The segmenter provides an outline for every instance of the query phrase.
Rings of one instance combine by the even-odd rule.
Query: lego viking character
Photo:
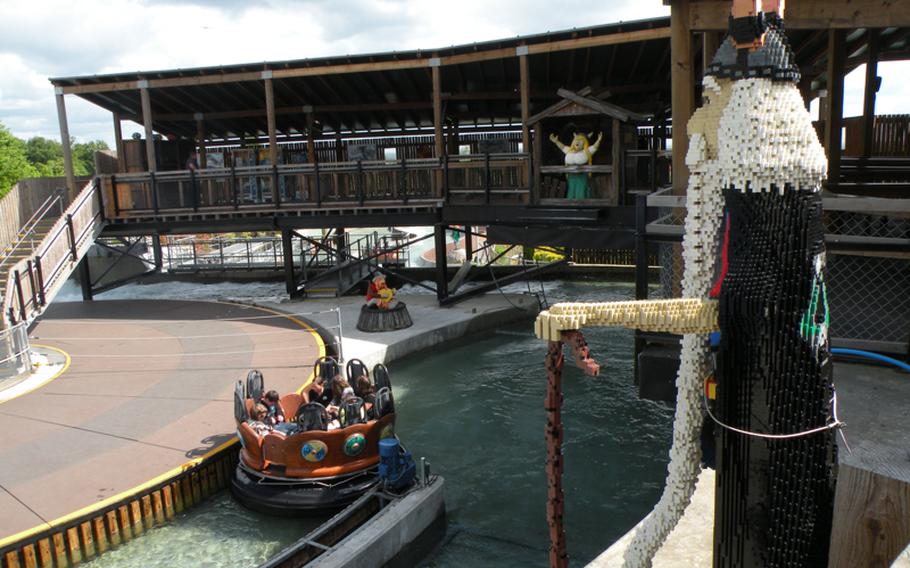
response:
[[[573,139],[569,145],[562,144],[554,133],[549,138],[565,155],[565,166],[578,166],[591,165],[593,156],[598,150],[603,137],[601,132],[594,144],[589,144],[589,138],[593,136],[593,132],[587,135],[580,133],[573,133]],[[588,179],[590,174],[579,172],[569,172],[567,176],[567,199],[587,199],[591,197],[591,191]]]
[[[734,2],[729,33],[706,70],[703,105],[688,122],[690,141],[686,162],[689,169],[683,259],[682,299],[600,304],[557,304],[537,318],[536,333],[553,344],[584,325],[620,325],[650,331],[668,331],[683,334],[673,443],[665,490],[651,514],[639,525],[625,553],[625,566],[650,566],[653,557],[688,505],[699,473],[699,444],[704,386],[713,372],[717,382],[715,412],[709,416],[716,429],[716,474],[713,566],[723,567],[827,566],[832,516],[837,426],[829,349],[824,236],[820,188],[828,164],[797,86],[799,73],[782,28],[777,1],[764,0],[765,13],[756,13],[754,1]],[[715,360],[708,347],[708,332],[720,331]]]
[[[395,289],[387,287],[385,276],[377,275],[371,281],[368,288],[366,296],[366,305],[382,310],[388,310],[395,300]]]

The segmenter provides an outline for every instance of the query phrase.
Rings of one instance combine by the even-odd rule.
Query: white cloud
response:
[[[656,1],[618,0],[595,3],[586,0],[462,1],[458,3],[421,0],[331,0],[198,0],[186,2],[175,0],[46,0],[37,5],[14,0],[0,0],[0,119],[19,137],[38,135],[54,138],[59,136],[52,90],[46,78],[128,71],[168,69],[399,50],[428,49],[614,22],[669,15],[669,8]],[[110,113],[70,95],[66,100],[71,134],[80,139],[104,139],[112,144],[113,133]],[[910,64],[882,63],[879,70],[884,79],[877,107],[881,113],[907,111],[900,95],[910,88]],[[854,72],[847,80],[847,108],[855,106]],[[141,128],[124,121],[124,136]]]

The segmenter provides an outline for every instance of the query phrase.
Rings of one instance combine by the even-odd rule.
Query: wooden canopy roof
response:
[[[463,125],[496,126],[520,125],[521,117],[519,55],[527,55],[529,68],[530,115],[560,100],[557,91],[561,88],[577,91],[586,86],[610,91],[609,102],[634,112],[657,113],[670,107],[670,17],[575,29],[437,49],[195,68],[57,78],[50,79],[60,93],[75,94],[124,118],[142,122],[140,88],[149,88],[153,129],[166,136],[196,137],[198,121],[203,121],[207,139],[267,136],[266,97],[262,79],[272,79],[278,136],[292,136],[306,132],[308,113],[321,133],[358,132],[372,135],[433,128],[433,67],[439,67],[444,121]],[[801,67],[814,79],[811,90],[823,88],[827,40],[826,31],[802,29],[788,32]],[[889,28],[881,31],[883,60],[894,54],[905,58],[908,52],[908,28]],[[849,33],[848,66],[861,65],[867,30],[859,29]],[[694,53],[696,77],[700,74],[700,53]]]

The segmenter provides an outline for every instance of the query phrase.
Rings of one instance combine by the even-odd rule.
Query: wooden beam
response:
[[[622,125],[620,119],[614,118],[612,121],[612,145],[612,170],[611,174],[612,188],[610,197],[613,205],[620,205],[620,193],[621,189],[620,184],[623,172],[621,167],[622,145]]]
[[[829,33],[829,47],[827,76],[828,80],[827,112],[825,118],[825,145],[828,157],[828,182],[838,183],[839,179],[842,133],[844,72],[846,30],[840,29],[831,29]]]
[[[865,78],[863,116],[863,133],[861,151],[862,156],[871,156],[873,151],[873,138],[876,94],[878,87],[877,67],[878,63],[880,42],[879,29],[867,29],[868,47]]]
[[[334,74],[426,68],[431,66],[431,57],[416,57],[412,59],[397,59],[356,63],[332,64],[312,64],[306,67],[272,70],[274,79],[328,75]],[[670,29],[666,27],[655,28],[537,43],[528,46],[528,55],[626,43],[670,38]],[[217,84],[261,80],[261,71],[228,73],[212,71],[210,75],[159,78],[148,80],[148,88],[154,88]],[[507,47],[439,57],[440,65],[445,66],[516,57],[516,47]],[[79,94],[138,89],[139,80],[63,86],[65,94]]]
[[[910,3],[887,0],[801,0],[786,3],[785,22],[787,29],[825,29],[834,28],[841,29],[905,27],[910,19]],[[712,0],[692,0],[687,21],[692,31],[716,30],[723,31],[727,29],[730,6],[728,2],[719,2]]]
[[[125,151],[123,142],[122,127],[121,121],[122,119],[120,113],[113,113],[114,138],[115,140],[115,149],[117,156],[118,172],[126,172],[125,161]]]
[[[720,45],[723,35],[713,31],[702,32],[702,67],[703,73],[707,69],[711,62]]]
[[[306,114],[306,126],[307,130],[306,134],[308,163],[315,164],[317,160],[315,144],[315,120],[314,115],[311,111]]]
[[[150,101],[149,89],[144,86],[140,86],[140,93],[142,112],[143,123],[145,132],[145,144],[146,150],[148,171],[153,172],[157,171],[155,144],[152,123],[152,113]]]
[[[203,169],[207,168],[206,142],[205,139],[205,124],[203,118],[197,118],[196,123],[196,143],[198,147],[199,166]]]
[[[557,90],[557,94],[561,97],[593,110],[621,120],[625,122],[630,120],[639,121],[646,121],[649,117],[592,97],[585,97],[568,90],[561,88]]]
[[[432,67],[432,90],[433,116],[435,147],[435,155],[438,157],[442,156],[444,152],[442,104],[441,89],[441,74],[439,65]]]
[[[277,139],[276,120],[274,98],[274,89],[271,77],[265,77],[263,80],[264,84],[266,107],[268,135],[269,139],[269,150],[270,162],[273,166],[278,164],[278,154]]]
[[[520,87],[521,109],[522,131],[522,151],[530,154],[530,133],[528,120],[530,115],[530,97],[529,74],[529,64],[528,55],[522,53],[519,57]]]
[[[676,195],[685,195],[688,181],[688,169],[684,161],[688,147],[687,123],[694,111],[693,39],[689,24],[690,0],[679,0],[671,5],[671,83],[673,87],[671,95],[672,131],[672,174],[673,182],[672,193]],[[724,1],[723,6],[728,6]]]
[[[67,187],[71,198],[75,196],[77,190],[75,180],[72,156],[72,151],[64,98],[64,94],[58,87],[56,90],[56,102],[63,154],[65,175]]]

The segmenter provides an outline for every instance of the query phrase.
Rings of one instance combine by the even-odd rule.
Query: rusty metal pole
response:
[[[547,392],[545,400],[545,409],[547,416],[545,435],[547,447],[547,456],[546,469],[548,481],[547,512],[551,545],[549,555],[551,568],[565,568],[568,564],[565,533],[563,524],[564,498],[562,485],[563,460],[561,451],[563,435],[563,427],[561,417],[561,409],[563,398],[561,387],[562,372],[564,361],[562,341],[549,341],[545,364],[547,372]]]

